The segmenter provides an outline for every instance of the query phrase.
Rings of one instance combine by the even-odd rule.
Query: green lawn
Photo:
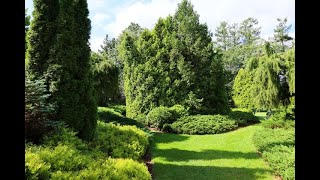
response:
[[[152,162],[154,163],[153,172],[155,180],[213,180],[237,180],[274,179],[271,170],[262,159],[258,155],[252,141],[251,137],[254,131],[261,127],[258,125],[252,125],[228,133],[212,135],[184,135],[161,133],[155,133],[152,157],[153,156]]]

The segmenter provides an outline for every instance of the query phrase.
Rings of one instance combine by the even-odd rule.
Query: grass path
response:
[[[154,178],[157,180],[239,180],[274,179],[271,170],[258,155],[252,141],[252,135],[255,130],[261,126],[257,125],[252,125],[228,133],[212,135],[184,135],[160,133],[155,134],[155,140],[152,152],[153,172]]]

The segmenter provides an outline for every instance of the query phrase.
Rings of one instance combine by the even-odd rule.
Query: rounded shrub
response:
[[[178,119],[185,116],[188,116],[189,114],[188,110],[183,106],[178,104],[175,105],[169,108],[169,111],[172,115],[173,119],[177,120]]]
[[[252,110],[242,108],[240,109],[232,109],[232,111],[228,113],[228,116],[233,119],[237,122],[239,126],[245,126],[245,125],[259,122],[259,118],[254,115],[253,116]]]
[[[222,115],[216,114],[218,115],[196,115],[183,117],[178,120],[171,125],[172,128],[175,132],[185,134],[216,134],[226,132],[235,129],[237,126],[235,120],[231,119],[227,116],[226,115]]]
[[[125,125],[123,126],[117,125],[110,123],[105,123],[101,121],[98,121],[96,136],[90,143],[90,147],[97,148],[101,151],[106,153],[110,156],[116,158],[130,158],[136,160],[140,159],[144,155],[149,144],[148,137],[147,133],[140,129],[134,126],[129,126]]]
[[[161,129],[164,124],[167,123],[172,123],[174,119],[173,118],[172,113],[171,113],[169,108],[161,106],[153,109],[148,113],[146,117],[148,125],[148,126],[153,127],[160,129]]]

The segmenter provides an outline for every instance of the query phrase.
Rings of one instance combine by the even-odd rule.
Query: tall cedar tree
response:
[[[178,5],[178,8],[174,16],[169,16],[165,19],[160,18],[152,31],[144,30],[137,41],[128,32],[121,41],[119,54],[124,61],[124,77],[127,111],[127,116],[132,117],[136,116],[142,113],[146,114],[153,108],[159,106],[171,106],[175,104],[181,104],[187,106],[194,113],[225,113],[229,110],[224,85],[223,72],[220,55],[214,53],[211,34],[208,30],[207,25],[199,23],[199,16],[193,9],[191,3],[185,0]]]
[[[97,120],[96,110],[97,108],[95,100],[92,82],[92,75],[90,72],[90,49],[88,41],[90,37],[91,23],[88,17],[89,12],[86,0],[62,0],[60,3],[60,12],[57,21],[57,34],[55,42],[51,50],[52,64],[51,64],[47,74],[51,74],[50,85],[50,89],[53,95],[53,99],[57,104],[57,119],[66,123],[70,127],[77,131],[80,138],[86,140],[91,140],[94,136]]]
[[[49,65],[49,51],[53,44],[56,34],[56,21],[59,11],[59,0],[34,0],[33,2],[34,6],[34,10],[32,14],[33,18],[28,31],[27,38],[27,51],[26,56],[28,64],[29,79],[41,79],[43,75],[46,71]]]

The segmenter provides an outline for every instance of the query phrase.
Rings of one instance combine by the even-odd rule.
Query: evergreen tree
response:
[[[244,69],[240,69],[238,72],[237,76],[235,78],[233,88],[233,95],[232,97],[235,103],[236,107],[242,108],[255,109],[254,98],[252,95],[252,90],[254,83],[254,77],[252,72],[248,72],[248,71]]]
[[[57,21],[57,36],[54,44],[50,51],[52,59],[52,62],[48,70],[47,74],[50,74],[50,89],[53,95],[53,101],[57,103],[57,119],[64,122],[70,127],[77,131],[79,137],[85,140],[89,140],[93,138],[95,131],[97,121],[96,116],[96,105],[94,95],[92,80],[92,75],[90,72],[90,49],[88,41],[90,37],[90,21],[88,18],[88,14],[89,14],[86,0],[64,0],[60,2],[60,12]]]
[[[53,44],[56,34],[57,27],[56,26],[56,21],[59,11],[59,0],[33,0],[34,10],[32,14],[33,18],[30,25],[30,29],[28,30],[27,39],[27,51],[26,56],[28,63],[28,69],[29,75],[31,79],[40,79],[46,71],[48,67],[50,57],[49,56],[49,51]]]
[[[288,44],[286,43],[294,39],[288,35],[288,33],[292,25],[287,25],[287,18],[281,19],[282,18],[278,18],[277,20],[279,24],[278,24],[274,30],[274,35],[273,40],[278,44],[279,48],[279,52],[285,52],[287,48],[288,50]]]
[[[180,3],[174,16],[169,16],[165,19],[160,18],[152,31],[144,30],[136,42],[134,37],[128,33],[121,42],[121,46],[120,53],[124,61],[124,72],[125,88],[127,111],[127,116],[133,117],[142,113],[147,113],[153,108],[159,106],[171,106],[177,104],[181,104],[188,107],[193,113],[225,113],[229,110],[224,86],[225,80],[223,76],[223,69],[220,55],[214,52],[211,38],[212,34],[208,31],[207,25],[199,23],[199,16],[194,10],[190,2],[185,0]]]

